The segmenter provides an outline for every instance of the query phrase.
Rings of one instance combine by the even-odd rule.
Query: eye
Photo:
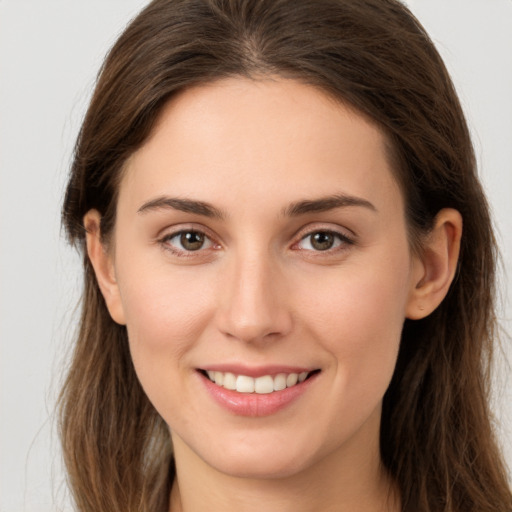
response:
[[[337,248],[345,244],[351,244],[354,242],[342,234],[336,232],[324,230],[320,230],[310,233],[305,236],[298,242],[297,247],[302,250],[319,251],[326,251]]]
[[[161,242],[167,247],[176,252],[191,252],[198,251],[202,249],[208,249],[214,247],[214,244],[210,238],[201,231],[193,230],[184,230],[164,236]]]

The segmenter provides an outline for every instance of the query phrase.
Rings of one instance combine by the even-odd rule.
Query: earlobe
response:
[[[410,294],[406,310],[406,317],[410,319],[420,319],[426,317],[436,309],[446,296],[456,273],[460,248],[460,243],[462,232],[462,217],[458,210],[448,208],[440,210],[436,217],[433,228],[424,242],[421,255],[415,258]]]
[[[95,273],[98,284],[112,319],[118,324],[125,325],[124,312],[115,273],[112,255],[102,243],[100,226],[101,216],[97,210],[90,210],[84,217],[83,221],[86,232],[86,240],[87,252]]]

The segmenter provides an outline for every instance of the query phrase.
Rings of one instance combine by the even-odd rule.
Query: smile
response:
[[[231,364],[230,367],[218,367],[198,369],[198,373],[206,390],[216,403],[229,412],[239,416],[254,417],[260,417],[275,414],[286,408],[308,392],[321,372],[321,369],[309,370],[302,368],[271,367],[264,368],[248,368]]]
[[[241,393],[246,393],[269,394],[289,388],[293,387],[305,381],[314,372],[288,373],[280,373],[274,376],[270,375],[265,375],[254,378],[246,375],[239,375],[229,372],[214,371],[206,370],[206,374],[210,380],[218,386],[223,388]]]

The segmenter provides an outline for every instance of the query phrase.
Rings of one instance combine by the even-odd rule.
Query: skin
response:
[[[108,249],[100,244],[98,211],[90,211],[85,218],[89,254],[112,318],[127,327],[134,366],[145,392],[171,429],[178,475],[171,496],[171,510],[362,511],[399,510],[399,501],[392,482],[380,465],[379,436],[382,398],[393,374],[404,318],[421,318],[434,310],[446,294],[456,268],[462,222],[456,210],[441,210],[420,254],[411,254],[404,211],[404,200],[389,163],[384,134],[368,120],[310,86],[277,78],[257,81],[235,78],[186,90],[166,105],[149,140],[128,160],[120,187],[116,226]],[[254,366],[281,364],[321,370],[303,394],[289,406],[271,415],[257,418],[238,416],[218,405],[205,390],[198,368],[227,363]],[[343,195],[364,203],[290,214],[298,202]],[[151,204],[163,197],[206,202],[219,213],[217,217]],[[176,233],[193,230],[206,234],[204,246],[187,252]],[[322,251],[312,244],[312,233],[332,233],[333,247]]]

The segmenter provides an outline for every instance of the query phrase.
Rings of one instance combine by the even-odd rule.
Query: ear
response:
[[[101,216],[97,210],[90,210],[84,217],[83,221],[86,232],[86,237],[87,253],[94,270],[98,284],[112,319],[118,324],[125,325],[125,317],[115,273],[112,252],[106,248],[102,242],[100,226]]]
[[[447,208],[441,210],[436,216],[433,228],[426,238],[422,245],[422,251],[420,255],[416,256],[413,265],[413,277],[412,286],[406,310],[406,317],[410,319],[420,319],[426,317],[436,309],[446,296],[456,273],[462,232],[462,216],[457,210]]]

